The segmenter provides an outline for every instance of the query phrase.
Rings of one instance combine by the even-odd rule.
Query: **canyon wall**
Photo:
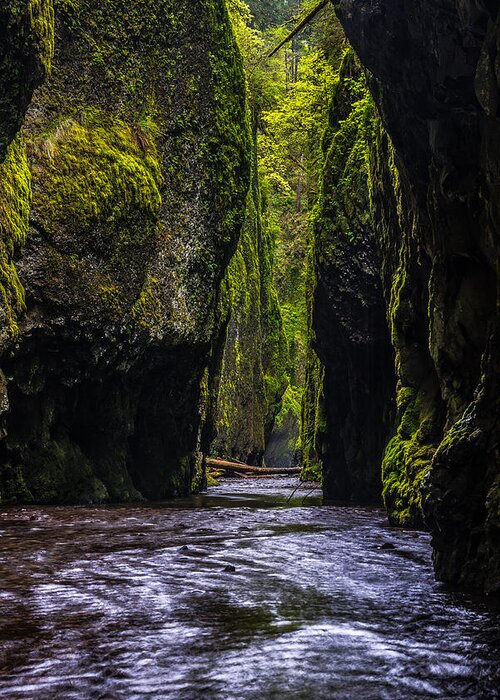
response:
[[[315,350],[324,369],[318,377],[321,387],[313,380],[319,371],[316,359],[312,356],[303,417],[303,436],[306,465],[318,458],[307,442],[321,441],[319,451],[323,469],[323,486],[327,496],[339,500],[373,503],[380,499],[381,486],[380,463],[391,425],[391,404],[393,393],[393,355],[386,323],[386,312],[381,280],[375,219],[370,206],[370,166],[369,149],[373,144],[377,121],[375,110],[362,70],[351,48],[347,49],[340,67],[331,105],[329,124],[323,140],[325,160],[322,188],[313,221],[314,295],[311,307]],[[319,391],[322,405],[315,411]]]
[[[50,67],[54,49],[54,16],[52,0],[4,0],[0,5],[0,163],[4,160],[7,148],[19,129],[35,88],[44,80]]]
[[[181,495],[203,483],[202,455],[214,437],[214,415],[218,409],[218,451],[259,463],[284,386],[282,361],[287,352],[272,284],[272,236],[266,228],[255,165],[251,189],[252,151],[243,68],[223,0],[114,2],[13,0],[0,6],[0,498],[4,502],[91,502]],[[310,287],[312,329],[303,410],[302,442],[308,467],[322,461],[326,497],[365,503],[383,498],[393,525],[427,525],[432,531],[436,571],[440,580],[496,592],[500,590],[499,246],[500,208],[500,11],[496,0],[337,0],[333,4],[358,58],[347,50],[338,74],[323,151],[325,163],[321,193],[314,219],[313,277]]]
[[[372,134],[366,136],[367,189],[374,233],[365,237],[363,247],[375,244],[367,266],[349,242],[347,258],[335,195],[342,182],[331,161],[325,172],[325,193],[332,193],[333,209],[327,217],[334,225],[325,242],[323,223],[317,233],[316,344],[325,364],[326,411],[325,484],[327,495],[358,498],[350,485],[344,487],[346,424],[354,435],[365,434],[364,412],[353,412],[345,377],[349,377],[348,387],[377,381],[375,370],[360,365],[339,329],[345,327],[346,307],[353,313],[359,305],[371,309],[363,291],[352,296],[353,281],[364,279],[378,265],[395,363],[397,389],[394,395],[396,418],[382,461],[383,494],[391,522],[402,525],[426,523],[432,531],[436,572],[441,581],[500,591],[499,359],[498,264],[500,211],[500,20],[498,2],[458,0],[411,2],[340,0],[334,4],[347,35],[368,73],[368,83],[379,114],[372,122]],[[358,221],[357,194],[366,187],[354,184],[351,211],[347,210],[348,227]],[[380,322],[380,295],[368,314],[377,328]],[[328,400],[330,367],[335,371],[332,398]],[[381,399],[392,380],[388,374],[378,394]],[[349,455],[352,479],[357,475],[357,460]],[[371,276],[370,294],[377,289],[376,276]],[[363,333],[363,343],[370,343],[371,333]],[[370,408],[373,419],[380,409]],[[332,340],[326,341],[325,326]]]
[[[52,51],[50,2],[24,2],[7,25],[9,36],[2,58],[2,78],[10,87],[0,106],[7,115],[4,144],[13,139],[1,168],[0,209],[3,245],[2,280],[4,298],[0,348],[1,386],[0,498],[5,501],[71,502],[155,498],[184,493],[202,483],[200,430],[205,404],[207,367],[221,351],[220,286],[228,263],[236,247],[245,212],[251,154],[243,69],[224,2],[213,0],[181,4],[167,0],[122,3],[55,0],[55,51],[49,76],[33,96],[21,131],[15,135],[36,84],[44,79]]]
[[[272,229],[268,224],[265,209],[266,204],[261,192],[255,146],[250,189],[247,198],[246,216],[236,252],[229,264],[224,282],[228,323],[227,337],[219,376],[216,380],[217,390],[217,404],[215,422],[216,437],[211,451],[218,456],[234,458],[249,464],[261,465],[286,384],[287,345],[273,275],[275,245]]]

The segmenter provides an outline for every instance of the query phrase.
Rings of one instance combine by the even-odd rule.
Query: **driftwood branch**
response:
[[[330,0],[321,0],[321,2],[310,12],[307,15],[287,36],[267,57],[270,58],[274,56],[284,45],[290,41],[299,33],[300,33],[305,26],[312,21],[313,18],[325,7],[326,7]]]

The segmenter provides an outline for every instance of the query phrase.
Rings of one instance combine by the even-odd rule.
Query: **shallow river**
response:
[[[297,483],[282,479],[227,482],[204,495],[180,502],[147,506],[5,509],[0,515],[0,698],[17,699],[198,699],[435,698],[500,698],[499,645],[499,614],[490,605],[447,591],[433,580],[427,534],[389,529],[382,512],[365,509],[322,506],[320,498],[302,488],[287,502]]]

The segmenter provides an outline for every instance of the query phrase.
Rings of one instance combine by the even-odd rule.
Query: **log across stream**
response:
[[[207,458],[206,463],[207,467],[216,471],[227,477],[235,476],[238,477],[266,477],[270,478],[280,476],[292,476],[299,475],[301,471],[300,467],[275,468],[251,466],[238,461],[214,458]]]

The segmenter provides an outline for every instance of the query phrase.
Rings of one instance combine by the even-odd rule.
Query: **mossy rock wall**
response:
[[[303,410],[303,448],[306,467],[310,470],[318,463],[322,464],[324,490],[326,497],[345,501],[378,502],[381,495],[380,463],[391,424],[394,369],[381,278],[374,219],[370,204],[370,176],[371,154],[378,123],[378,118],[361,68],[350,48],[345,54],[332,99],[330,121],[324,139],[325,162],[321,192],[313,220],[312,344]]]
[[[383,461],[385,499],[395,523],[420,522],[422,509],[432,533],[436,574],[442,581],[500,592],[499,429],[499,326],[500,136],[500,9],[497,2],[461,0],[411,2],[339,0],[335,4],[343,26],[363,65],[371,72],[370,87],[391,143],[381,131],[373,152],[372,199],[377,218],[377,238],[381,259],[382,281],[396,359],[398,420]]]
[[[217,383],[216,438],[212,446],[212,453],[219,456],[235,458],[250,464],[261,464],[286,385],[285,373],[288,351],[273,275],[274,249],[273,231],[267,224],[259,182],[255,147],[252,184],[247,197],[245,222],[236,252],[228,267],[225,281],[228,324],[227,337],[220,374]]]
[[[21,133],[10,147],[0,191],[0,220],[6,253],[0,256],[4,286],[1,353],[3,386],[0,499],[41,502],[120,500],[139,497],[156,498],[188,492],[197,467],[206,370],[219,344],[223,321],[218,316],[221,283],[243,222],[249,180],[251,151],[242,65],[223,0],[177,3],[170,0],[143,0],[134,3],[55,0],[55,49],[50,76],[34,95]]]
[[[301,479],[305,481],[314,481],[323,482],[323,457],[328,451],[328,442],[330,435],[325,415],[324,382],[324,367],[314,350],[312,346],[314,335],[310,329],[310,342],[306,359],[306,366],[305,383],[301,407],[300,443],[302,456],[302,464]]]

